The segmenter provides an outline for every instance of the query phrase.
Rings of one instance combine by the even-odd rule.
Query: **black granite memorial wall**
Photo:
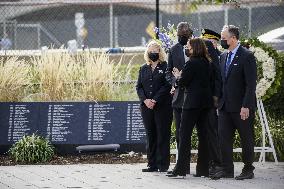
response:
[[[53,145],[69,145],[73,146],[93,144],[118,144],[129,147],[134,150],[136,145],[140,146],[145,144],[145,132],[139,108],[139,102],[106,102],[42,102],[20,103],[8,103],[4,102],[0,103],[0,146],[7,146],[11,145],[20,139],[25,135],[36,133],[50,140]]]

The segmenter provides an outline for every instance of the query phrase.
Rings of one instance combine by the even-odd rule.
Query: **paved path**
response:
[[[65,165],[36,165],[14,166],[0,166],[0,189],[12,188],[19,189],[52,188],[56,189],[67,188],[105,189],[114,189],[121,188],[125,189],[142,188],[153,189],[157,188],[166,189],[185,188],[208,189],[218,188],[227,189],[255,188],[256,189],[284,189],[284,162],[277,164],[271,163],[266,163],[264,164],[256,163],[255,179],[250,180],[238,181],[231,179],[221,179],[216,181],[205,178],[196,178],[190,175],[183,179],[166,178],[165,173],[142,173],[140,169],[145,168],[146,164],[87,164]],[[240,173],[242,167],[242,163],[235,163],[235,173],[236,175]],[[195,169],[196,164],[191,164],[192,170]]]

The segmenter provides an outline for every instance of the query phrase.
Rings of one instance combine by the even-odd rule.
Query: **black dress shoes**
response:
[[[209,169],[209,177],[213,176],[216,172],[217,170],[216,171],[216,166],[210,166]]]
[[[147,167],[149,168],[142,169],[142,172],[157,172],[159,170],[157,168]]]
[[[168,169],[166,168],[161,168],[157,171],[162,172],[167,172],[168,174]]]
[[[165,175],[171,178],[185,178],[186,176],[185,172],[184,174],[176,172],[177,171],[173,171],[172,173]]]
[[[172,171],[167,171],[167,174],[172,174],[174,172]]]
[[[234,174],[232,173],[228,173],[224,171],[222,171],[215,173],[215,174],[210,176],[211,179],[216,180],[220,179],[221,178],[234,178]]]
[[[171,174],[175,171],[167,171],[167,174]],[[186,174],[190,174],[190,170],[188,170],[187,169]]]
[[[230,171],[225,169],[221,167],[216,166],[218,167],[215,168],[215,172],[213,175],[211,172],[211,175],[209,177],[214,180],[217,180],[221,178],[234,178],[234,172],[235,171],[231,170]]]
[[[236,180],[253,179],[254,177],[254,173],[250,171],[251,172],[243,172],[238,176],[235,177]]]
[[[206,174],[202,174],[196,173],[198,174],[193,174],[193,177],[208,177],[210,175]]]
[[[252,164],[245,164],[244,168],[242,169],[242,173],[238,176],[235,177],[236,180],[253,179],[254,178],[254,174],[253,172],[255,168]]]

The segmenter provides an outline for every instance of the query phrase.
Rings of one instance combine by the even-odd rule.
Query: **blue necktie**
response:
[[[226,78],[229,70],[229,69],[231,61],[232,55],[234,53],[230,52],[229,51],[229,56],[228,54],[225,68],[225,72]]]

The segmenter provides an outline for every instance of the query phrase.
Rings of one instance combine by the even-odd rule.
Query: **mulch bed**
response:
[[[16,162],[8,156],[6,155],[0,155],[0,165],[3,166],[8,166],[21,164],[21,165],[25,164],[25,165],[29,164],[46,165],[56,165],[77,164],[121,164],[128,163],[126,164],[133,163],[144,163],[147,161],[143,156],[142,154],[136,154],[136,153],[132,155],[127,154],[109,153],[101,153],[99,154],[90,154],[68,155],[63,156],[57,155],[55,155],[49,162],[39,163],[28,163]]]
[[[81,164],[126,164],[143,163],[147,163],[147,160],[145,156],[141,153],[135,153],[131,152],[127,154],[115,153],[102,153],[90,154],[68,155],[63,156],[57,155],[55,155],[49,162],[39,163],[28,163],[16,162],[7,155],[0,155],[0,166],[26,165],[60,165]],[[174,163],[175,161],[175,157],[173,154],[171,157],[171,162]],[[192,156],[192,162],[196,162],[196,156]]]

